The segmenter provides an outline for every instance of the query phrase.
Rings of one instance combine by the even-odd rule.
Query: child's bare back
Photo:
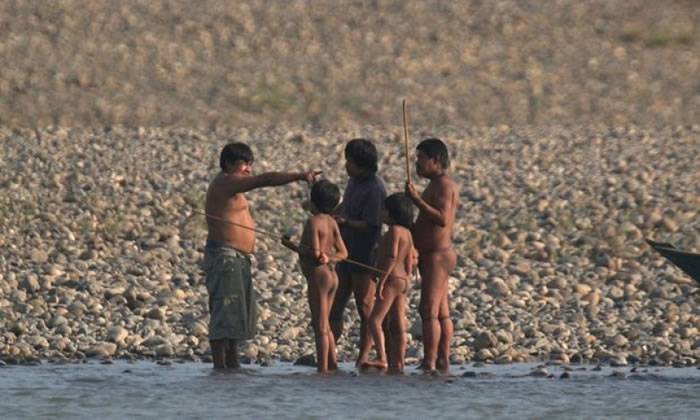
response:
[[[300,265],[303,273],[308,280],[316,268],[323,268],[330,269],[327,264],[330,260],[330,256],[334,254],[334,248],[340,238],[340,234],[338,226],[335,220],[327,214],[317,214],[310,217],[307,221],[304,228],[300,242],[301,246],[305,252],[300,252]]]
[[[335,354],[335,341],[331,332],[329,319],[330,309],[338,283],[338,279],[334,269],[329,263],[340,261],[347,258],[347,250],[343,241],[336,221],[330,216],[330,212],[336,207],[339,199],[339,192],[336,186],[327,181],[320,181],[312,187],[311,198],[312,209],[313,215],[306,221],[299,246],[292,243],[289,238],[283,238],[282,244],[297,252],[300,259],[300,266],[308,284],[308,299],[312,317],[312,323],[316,339],[318,372],[332,371],[338,369]]]

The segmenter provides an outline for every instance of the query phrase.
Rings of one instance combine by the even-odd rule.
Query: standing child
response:
[[[406,347],[406,314],[407,294],[409,287],[409,279],[416,262],[415,250],[410,229],[413,222],[414,209],[411,200],[402,193],[396,193],[388,197],[385,201],[384,222],[390,227],[381,239],[378,250],[378,268],[385,272],[377,283],[377,298],[370,316],[369,324],[374,341],[377,354],[377,361],[367,365],[374,365],[381,370],[386,370],[389,366],[392,371],[403,372]],[[386,343],[382,323],[389,314],[389,337],[390,343]],[[389,346],[391,355],[388,360],[385,344]]]
[[[305,224],[301,240],[299,245],[292,243],[289,237],[282,238],[282,244],[299,254],[301,270],[308,282],[308,300],[311,311],[316,343],[318,372],[324,373],[338,369],[335,351],[335,343],[329,320],[330,310],[338,284],[338,279],[334,268],[327,263],[344,260],[347,256],[347,251],[336,222],[330,214],[337,206],[340,198],[340,193],[338,187],[329,181],[322,180],[314,184],[311,191],[311,209],[312,215]],[[334,247],[336,253],[331,256]]]

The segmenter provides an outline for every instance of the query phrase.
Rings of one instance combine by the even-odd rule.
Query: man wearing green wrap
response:
[[[209,337],[214,367],[218,369],[239,367],[237,346],[239,341],[253,338],[256,331],[256,294],[252,285],[250,257],[255,245],[255,226],[244,193],[258,188],[283,185],[296,181],[314,182],[320,172],[312,171],[294,173],[270,172],[252,176],[253,152],[247,145],[242,143],[229,143],[221,150],[220,161],[221,172],[216,175],[209,185],[205,205],[207,216],[208,235],[203,265],[209,296],[209,310],[210,314]]]

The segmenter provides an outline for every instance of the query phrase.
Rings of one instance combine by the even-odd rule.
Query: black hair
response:
[[[220,155],[220,166],[223,172],[226,168],[226,164],[231,165],[238,161],[243,161],[247,163],[252,163],[254,160],[253,152],[249,146],[240,142],[235,142],[225,145],[223,148]]]
[[[376,147],[371,141],[361,138],[356,138],[351,140],[346,144],[344,153],[346,159],[350,160],[358,166],[367,170],[374,174],[378,169],[378,153]]]
[[[409,229],[412,227],[414,216],[414,207],[412,201],[403,193],[394,193],[387,197],[384,204],[390,218],[398,224]]]
[[[321,213],[331,213],[337,206],[340,199],[340,189],[334,184],[327,180],[320,180],[314,184],[311,190],[311,201],[317,210]]]
[[[428,158],[435,159],[441,164],[444,169],[447,169],[449,166],[449,157],[448,150],[445,144],[440,139],[436,138],[427,138],[420,142],[416,148],[416,150],[423,152]]]

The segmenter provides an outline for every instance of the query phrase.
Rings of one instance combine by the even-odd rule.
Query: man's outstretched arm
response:
[[[305,181],[310,184],[316,181],[316,179],[321,172],[319,171],[308,171],[306,172],[269,172],[254,176],[232,176],[228,177],[227,191],[232,195],[249,191],[259,188],[284,185],[297,181]]]

